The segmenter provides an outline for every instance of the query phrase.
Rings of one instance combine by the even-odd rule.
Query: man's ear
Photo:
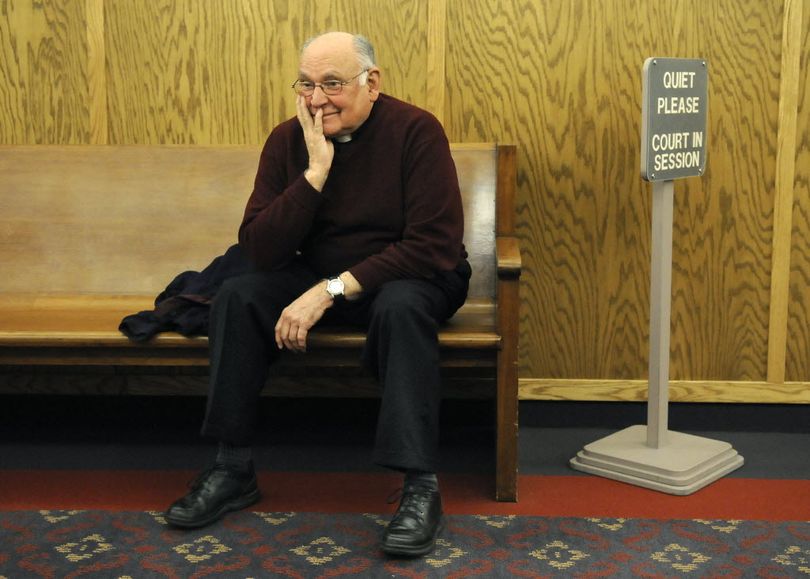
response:
[[[369,94],[370,101],[375,102],[379,95],[381,88],[381,71],[376,67],[369,68],[366,84]]]

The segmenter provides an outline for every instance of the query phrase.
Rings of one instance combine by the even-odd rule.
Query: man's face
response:
[[[373,68],[368,71],[368,78],[365,85],[358,84],[364,75],[354,79],[342,87],[341,93],[336,95],[326,95],[320,87],[316,87],[313,94],[306,98],[307,105],[313,117],[319,109],[323,109],[323,127],[324,135],[332,138],[352,133],[369,117],[372,106],[379,94],[379,69]],[[350,36],[326,35],[312,42],[303,53],[299,66],[299,79],[319,83],[331,80],[347,81],[362,71]]]

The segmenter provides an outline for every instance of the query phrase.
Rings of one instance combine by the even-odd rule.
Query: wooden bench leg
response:
[[[516,376],[513,381],[503,380],[499,377],[498,384],[497,407],[496,476],[496,500],[517,502],[518,445],[518,418],[517,381]]]
[[[496,247],[498,278],[496,293],[497,311],[497,330],[501,338],[501,346],[497,358],[497,424],[496,501],[517,501],[518,463],[518,348],[521,260],[518,240],[514,237],[515,219],[516,174],[517,168],[515,145],[504,145],[497,148],[498,163]]]
[[[516,279],[508,282],[499,284],[498,313],[502,342],[497,358],[497,415],[496,500],[517,502],[518,448],[518,353],[519,284]]]

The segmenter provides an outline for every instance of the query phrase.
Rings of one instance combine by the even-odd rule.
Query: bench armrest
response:
[[[498,278],[517,278],[521,276],[522,262],[519,245],[517,238],[512,236],[498,236],[496,239],[496,252],[497,270]]]

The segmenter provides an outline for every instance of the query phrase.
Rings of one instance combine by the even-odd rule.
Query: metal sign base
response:
[[[673,211],[674,189],[672,180],[653,183],[650,344],[648,407],[648,424],[633,426],[585,446],[570,462],[571,468],[673,494],[683,495],[690,494],[743,465],[743,458],[727,443],[670,431],[668,427],[668,382],[671,288]]]
[[[571,467],[577,470],[675,495],[688,495],[715,481],[743,465],[743,457],[728,443],[672,431],[668,431],[668,444],[655,449],[647,445],[647,425],[635,425],[587,445],[570,462]]]

